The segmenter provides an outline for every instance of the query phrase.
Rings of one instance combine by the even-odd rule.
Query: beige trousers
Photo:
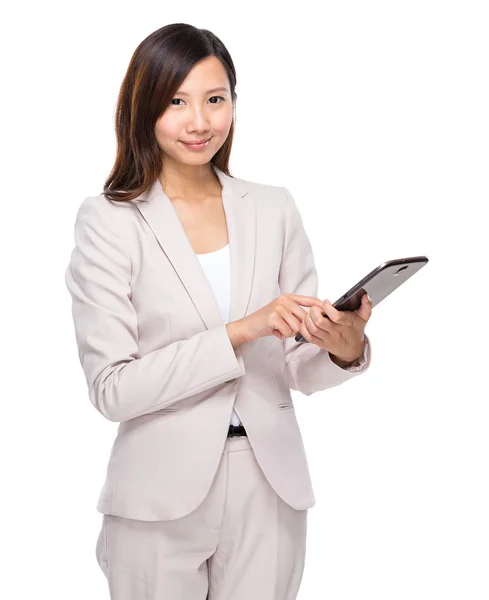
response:
[[[263,475],[247,437],[232,437],[227,440],[219,467],[208,495],[199,507],[187,516],[171,521],[146,521],[127,519],[112,515],[104,515],[96,546],[97,560],[108,581],[110,600],[296,600],[304,569],[306,549],[307,510],[294,510],[278,496]]]

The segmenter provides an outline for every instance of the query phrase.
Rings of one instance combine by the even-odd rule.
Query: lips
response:
[[[188,145],[197,145],[205,143],[211,139],[209,138],[207,139],[205,139],[197,141],[192,141],[186,142],[184,141],[182,142]]]

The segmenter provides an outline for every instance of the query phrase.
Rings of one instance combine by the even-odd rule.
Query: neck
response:
[[[195,166],[189,165],[179,165],[165,164],[159,176],[162,187],[168,197],[178,197],[182,198],[195,197],[200,197],[216,193],[216,187],[220,187],[220,183],[217,176],[214,172],[210,163],[206,163],[208,164]]]

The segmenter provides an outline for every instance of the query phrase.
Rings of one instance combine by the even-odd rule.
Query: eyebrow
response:
[[[228,90],[228,88],[224,87],[218,87],[209,90],[205,93],[208,94],[213,92],[222,91],[227,92]],[[177,91],[178,94],[188,96],[189,94],[185,92],[181,91]]]

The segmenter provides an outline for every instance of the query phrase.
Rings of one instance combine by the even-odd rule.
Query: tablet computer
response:
[[[390,294],[428,263],[428,258],[425,256],[416,256],[390,260],[383,263],[378,266],[338,299],[333,305],[338,310],[342,311],[346,310],[351,311],[355,311],[360,307],[362,297],[367,292],[372,301],[372,307],[377,305]],[[308,342],[299,332],[294,339],[299,342]],[[324,312],[323,317],[328,317]]]

